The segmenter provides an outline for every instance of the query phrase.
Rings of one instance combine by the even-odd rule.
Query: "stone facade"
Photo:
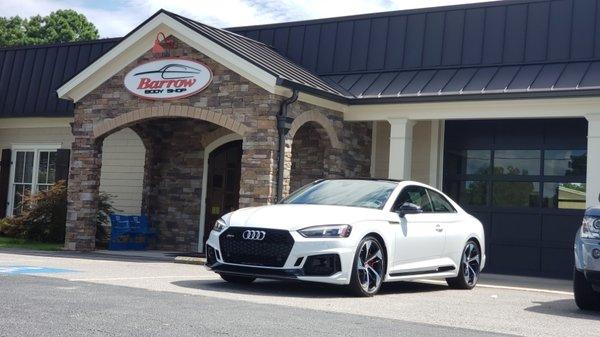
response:
[[[146,157],[142,212],[148,216],[150,224],[157,232],[157,239],[155,248],[184,251],[190,251],[196,249],[199,230],[203,172],[204,148],[202,141],[202,136],[211,133],[218,126],[204,121],[178,118],[172,119],[152,120],[133,126],[146,145]]]
[[[68,211],[66,249],[87,250],[94,249],[95,217],[102,160],[101,147],[103,138],[121,128],[130,127],[141,136],[147,150],[144,185],[143,210],[148,214],[152,225],[160,231],[159,248],[185,250],[194,250],[197,244],[201,196],[204,147],[211,141],[232,131],[242,137],[242,159],[239,207],[267,204],[275,201],[277,162],[277,142],[276,115],[284,97],[272,94],[181,42],[176,40],[176,48],[171,51],[171,57],[183,57],[205,63],[213,72],[213,81],[203,92],[184,98],[166,101],[156,101],[138,98],[127,91],[122,84],[125,74],[135,66],[153,59],[153,55],[148,52],[94,90],[76,104],[73,131],[74,138],[68,196]],[[370,164],[370,123],[344,123],[342,113],[298,102],[290,108],[290,116],[297,118],[294,128],[286,140],[286,190],[288,192],[294,143],[294,134],[298,134],[299,149],[307,144],[321,148],[322,159],[307,158],[302,161],[314,166],[315,178],[322,162],[324,176],[368,176]],[[315,133],[301,130],[304,123],[317,123],[321,128]],[[296,167],[302,172],[303,163],[297,160]],[[319,141],[313,139],[318,133]]]

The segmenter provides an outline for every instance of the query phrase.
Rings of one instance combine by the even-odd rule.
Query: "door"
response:
[[[548,120],[447,121],[445,128],[444,191],[468,212],[479,219],[485,228],[487,262],[485,272],[571,278],[573,264],[573,241],[577,230],[581,223],[585,206],[587,147],[587,123],[585,119],[558,119]]]
[[[393,210],[397,210],[401,205],[407,202],[414,204],[422,208],[423,213],[417,214],[408,214],[401,218],[399,225],[393,225],[397,226],[395,236],[395,271],[402,270],[409,270],[413,269],[420,270],[433,269],[438,267],[439,259],[444,251],[445,239],[444,224],[439,222],[437,217],[433,210],[431,201],[425,188],[418,186],[407,186],[400,193],[394,205]]]
[[[9,193],[7,214],[15,216],[20,214],[22,210],[22,201],[23,197],[42,190],[46,190],[53,185],[55,181],[56,165],[56,149],[47,150],[45,149],[35,149],[15,149],[12,154],[11,184]]]
[[[209,234],[212,229],[215,222],[223,215],[239,208],[239,195],[241,168],[242,141],[234,141],[223,145],[210,153],[208,163],[206,210],[204,237],[205,242],[208,238]]]

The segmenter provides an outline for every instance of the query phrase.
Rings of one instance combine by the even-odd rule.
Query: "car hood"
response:
[[[328,224],[352,224],[363,221],[386,221],[393,220],[393,213],[381,211],[381,210],[357,207],[318,205],[303,205],[297,204],[291,205],[280,204],[273,205],[240,209],[231,213],[227,214],[224,218],[230,226],[243,227],[251,227],[296,230],[312,226]]]

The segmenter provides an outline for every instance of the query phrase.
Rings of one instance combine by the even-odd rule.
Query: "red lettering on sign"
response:
[[[148,78],[141,78],[138,85],[137,89],[160,89],[165,87],[168,88],[174,87],[177,88],[185,88],[192,87],[196,83],[196,79],[188,79],[166,80],[161,80],[153,81]]]

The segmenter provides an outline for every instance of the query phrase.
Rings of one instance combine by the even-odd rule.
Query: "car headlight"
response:
[[[221,232],[223,229],[227,227],[227,226],[224,220],[222,218],[217,220],[213,228],[213,230],[217,232]]]
[[[324,225],[322,226],[317,226],[305,228],[298,231],[302,236],[309,238],[342,238],[347,237],[350,235],[352,227],[349,225]]]
[[[581,237],[584,238],[592,239],[596,239],[600,238],[600,218],[589,217],[587,216],[585,217],[584,217],[581,229]]]

